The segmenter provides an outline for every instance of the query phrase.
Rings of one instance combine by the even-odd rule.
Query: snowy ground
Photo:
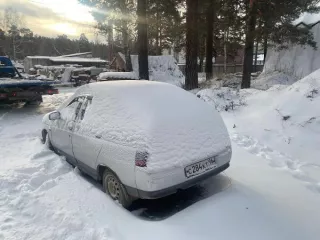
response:
[[[101,190],[101,186],[68,165],[63,158],[56,155],[40,143],[39,136],[41,118],[45,113],[54,109],[75,90],[70,88],[65,90],[62,94],[45,98],[41,107],[28,107],[0,108],[0,157],[1,161],[0,176],[0,239],[111,239],[115,240],[124,239],[211,239],[243,239],[248,240],[319,239],[320,231],[317,224],[320,219],[320,194],[319,183],[320,169],[312,155],[318,153],[313,145],[303,151],[305,158],[292,150],[301,143],[287,144],[280,141],[273,143],[274,139],[281,137],[281,121],[275,120],[277,112],[273,115],[268,115],[263,105],[271,107],[274,95],[263,92],[259,98],[259,91],[246,93],[246,106],[241,105],[233,111],[222,112],[233,142],[233,155],[231,167],[224,173],[210,179],[199,186],[161,200],[148,201],[144,200],[137,201],[130,211],[125,210],[105,195]],[[267,124],[266,116],[270,121],[274,134],[265,135],[261,125]],[[281,110],[287,110],[285,105],[277,107]],[[313,163],[304,168],[304,163]],[[226,96],[221,103],[228,101]],[[295,125],[291,133],[297,130]]]

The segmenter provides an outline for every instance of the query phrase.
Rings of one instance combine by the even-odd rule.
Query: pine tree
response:
[[[171,49],[173,45],[179,45],[176,40],[180,37],[181,39],[182,18],[179,11],[179,5],[181,2],[181,0],[168,0],[164,1],[160,0],[148,0],[147,18],[148,20],[148,31],[149,49],[151,54],[156,55],[161,55],[164,48],[165,49]]]
[[[135,11],[136,5],[134,0],[77,0],[82,4],[92,7],[95,9],[92,13],[96,21],[98,22],[97,27],[100,33],[107,34],[114,29],[110,29],[109,21],[112,20],[112,25],[116,31],[121,34],[121,38],[122,50],[125,56],[126,64],[126,71],[132,71],[131,54],[130,48],[131,36],[132,35],[131,30],[134,23],[135,15]]]
[[[79,51],[82,52],[89,52],[90,50],[90,44],[88,39],[84,33],[81,33],[79,40]]]
[[[284,0],[280,1],[272,0],[268,1],[260,0],[249,0],[251,2],[247,17],[248,17],[246,39],[246,44],[244,65],[243,74],[242,87],[246,88],[250,87],[251,74],[253,66],[253,49],[254,39],[259,39],[260,36],[263,36],[264,54],[266,58],[268,43],[272,43],[279,49],[287,48],[290,44],[308,45],[314,48],[317,47],[312,33],[309,28],[298,28],[292,24],[300,15],[307,12],[310,13],[319,12],[319,0]],[[262,22],[261,27],[257,28],[256,24],[258,20]]]
[[[146,14],[147,4],[146,0],[138,0],[137,9],[138,22],[137,26],[138,32],[138,52],[139,72],[139,78],[142,79],[149,80],[148,56],[148,46],[147,23]]]
[[[256,0],[250,0],[250,3],[247,16],[248,16],[247,25],[246,37],[245,48],[244,56],[243,69],[243,75],[242,79],[241,88],[250,88],[251,78],[252,69],[253,65],[254,41],[255,37],[255,30],[257,18],[257,4]]]
[[[215,6],[215,0],[209,0],[208,2],[208,6],[206,12],[206,22],[207,26],[206,39],[206,65],[205,67],[206,77],[207,81],[213,77],[213,41],[214,27],[215,15],[216,11]]]
[[[198,0],[186,0],[187,11],[186,16],[186,30],[187,28],[186,37],[186,58],[185,87],[188,91],[196,88],[198,88],[198,66],[197,62],[198,56]]]

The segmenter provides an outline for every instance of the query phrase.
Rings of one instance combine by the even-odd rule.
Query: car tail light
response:
[[[149,154],[146,152],[136,152],[135,159],[135,166],[140,167],[147,167],[147,162]]]
[[[16,97],[17,95],[17,93],[16,92],[12,92],[11,96],[12,94],[12,97]]]
[[[5,93],[0,93],[0,98],[7,98],[9,96]]]
[[[54,94],[58,94],[59,93],[58,89],[49,89],[45,92],[50,95]]]

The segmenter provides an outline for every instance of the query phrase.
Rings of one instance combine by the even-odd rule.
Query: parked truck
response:
[[[9,104],[19,102],[23,102],[32,104],[41,103],[43,95],[52,95],[58,93],[58,89],[55,88],[55,84],[58,82],[53,81],[33,79],[27,79],[22,76],[12,63],[12,62],[9,58],[4,56],[0,56],[0,104]]]

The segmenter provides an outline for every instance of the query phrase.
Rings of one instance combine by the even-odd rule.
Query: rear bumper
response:
[[[216,175],[227,169],[230,165],[229,161],[228,163],[221,166],[220,167],[201,175],[179,184],[163,189],[155,191],[145,191],[134,188],[127,186],[125,186],[129,195],[139,198],[144,199],[156,199],[164,197],[175,193],[179,190],[186,189],[191,187],[208,178]]]

